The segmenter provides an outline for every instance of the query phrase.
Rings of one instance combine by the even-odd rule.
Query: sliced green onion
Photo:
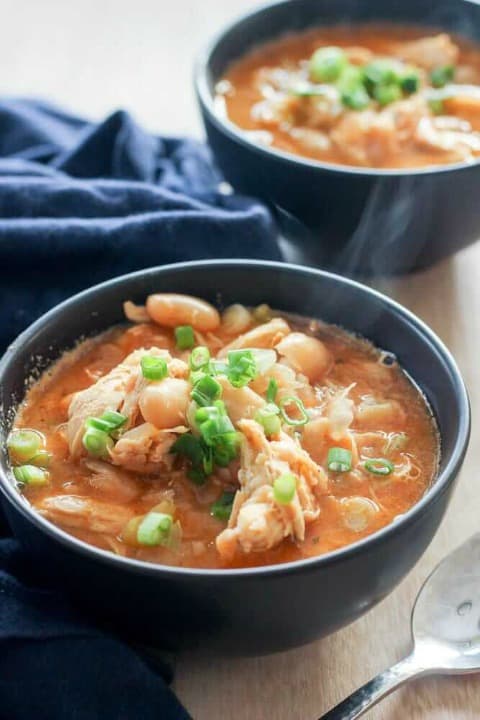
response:
[[[105,411],[100,418],[94,417],[89,417],[85,422],[85,426],[89,428],[93,428],[109,434],[118,429],[125,424],[127,420],[127,416],[115,411]]]
[[[152,511],[145,516],[139,525],[137,531],[137,540],[139,544],[150,546],[166,545],[168,544],[173,523],[173,519],[171,515]]]
[[[7,446],[10,456],[12,462],[21,464],[26,462],[36,455],[43,444],[43,439],[40,434],[32,430],[23,429],[13,431],[9,436],[7,442]]]
[[[209,365],[210,372],[214,375],[227,375],[228,369],[228,363],[222,360],[212,360]]]
[[[210,446],[214,446],[219,444],[224,445],[229,445],[236,440],[237,435],[233,425],[230,419],[226,414],[224,415],[221,414],[217,417],[212,417],[202,422],[199,426],[199,430],[201,434],[202,438],[206,445]]]
[[[411,68],[406,71],[402,76],[400,80],[400,84],[402,91],[408,94],[412,94],[418,91],[420,82],[419,74],[415,69]]]
[[[336,472],[349,472],[352,467],[352,451],[339,447],[333,447],[329,449],[327,457],[327,467],[329,471]]]
[[[46,450],[41,450],[29,460],[29,464],[45,468],[49,467],[52,458],[52,454]]]
[[[394,466],[392,462],[387,459],[383,458],[373,458],[365,461],[364,466],[367,471],[373,474],[378,475],[384,476],[389,475],[394,471]]]
[[[291,503],[295,496],[296,488],[296,477],[290,473],[285,473],[275,479],[273,486],[273,492],[276,502],[283,504],[287,504]]]
[[[281,422],[279,416],[279,408],[275,405],[270,403],[256,412],[255,419],[264,429],[266,435],[269,436],[278,434],[281,429]]]
[[[348,64],[348,60],[345,52],[341,48],[332,46],[333,47],[325,47],[317,49],[310,58],[309,67],[310,75],[315,82],[335,82]]]
[[[436,88],[440,88],[453,81],[455,74],[455,67],[451,64],[449,65],[442,66],[433,69],[430,74],[430,79],[432,86]]]
[[[199,438],[195,437],[192,433],[184,433],[178,438],[172,446],[170,452],[186,457],[194,466],[201,466],[203,461],[203,449]]]
[[[106,432],[88,426],[82,440],[84,448],[87,450],[88,454],[94,457],[104,458],[108,457],[108,450],[113,447],[113,441]]]
[[[380,85],[394,85],[400,82],[399,66],[396,62],[386,59],[379,59],[371,62],[364,67],[363,71],[365,82],[369,90],[374,87]]]
[[[165,358],[161,357],[147,355],[141,358],[141,368],[143,377],[152,381],[158,381],[164,379],[168,374],[168,367]]]
[[[213,450],[211,447],[207,447],[204,451],[202,465],[203,463],[203,470],[206,476],[210,475],[213,472],[214,464]]]
[[[32,465],[24,465],[13,468],[13,473],[17,482],[32,486],[42,486],[47,484],[49,480],[49,474],[45,469]]]
[[[266,398],[268,403],[275,403],[276,396],[278,391],[278,383],[274,378],[270,378],[267,389],[266,394]]]
[[[192,371],[197,371],[202,369],[208,366],[210,359],[210,352],[208,348],[204,346],[196,346],[192,351],[189,360],[189,366]]]
[[[192,348],[195,343],[194,329],[189,325],[184,325],[176,327],[174,332],[177,346],[180,350],[184,350]]]
[[[204,375],[199,379],[197,380],[191,392],[191,398],[200,406],[211,406],[215,400],[221,397],[222,391],[222,387],[219,382],[209,375]]]
[[[388,105],[398,100],[402,97],[402,93],[399,85],[395,84],[389,84],[387,85],[379,85],[374,88],[373,92],[373,96],[376,101],[382,106]]]
[[[288,396],[281,399],[279,403],[280,409],[280,413],[285,423],[292,426],[303,426],[308,422],[309,418],[303,403],[300,399],[294,396]],[[287,413],[286,406],[293,404],[300,414],[300,418],[293,417]]]
[[[212,516],[220,520],[227,521],[230,517],[232,509],[235,496],[236,493],[231,491],[225,491],[219,499],[211,505],[210,512]]]
[[[227,357],[228,361],[227,374],[229,381],[234,387],[239,388],[246,385],[257,376],[257,367],[254,355],[252,350],[235,350],[229,351]]]
[[[342,104],[349,109],[358,110],[364,109],[369,105],[370,99],[366,90],[362,86],[358,86],[342,91],[341,97]]]
[[[101,431],[107,434],[111,432],[112,428],[110,424],[101,418],[89,417],[85,422],[86,427]]]

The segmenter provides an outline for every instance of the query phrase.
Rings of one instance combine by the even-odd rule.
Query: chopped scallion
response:
[[[243,350],[235,350],[229,351],[227,357],[228,361],[227,376],[232,386],[239,388],[246,385],[257,376],[257,367],[254,354],[251,350],[245,349]]]
[[[329,471],[336,472],[349,472],[352,467],[352,451],[339,447],[333,447],[329,449],[327,457],[327,467]]]
[[[292,426],[303,426],[308,422],[309,418],[303,403],[300,399],[294,396],[288,396],[281,399],[279,403],[280,413],[285,423]],[[300,417],[291,416],[287,411],[285,407],[293,405],[296,409],[300,416]]]
[[[276,405],[269,403],[255,413],[255,420],[262,425],[267,436],[279,434],[281,428],[281,422],[279,416],[279,409]]]
[[[141,358],[141,368],[143,377],[152,381],[159,381],[168,376],[168,367],[165,358],[156,356],[150,356],[148,355]]]
[[[17,482],[31,486],[42,486],[47,484],[49,480],[48,472],[44,469],[33,465],[21,465],[13,468],[13,473]]]
[[[52,459],[52,454],[46,450],[41,450],[29,460],[29,464],[34,465],[38,467],[46,468],[50,465],[51,457]]]
[[[325,47],[317,49],[310,58],[309,67],[310,76],[316,82],[335,82],[348,64],[348,60],[344,50],[339,47],[331,46],[333,47]]]
[[[274,378],[270,378],[267,389],[266,394],[266,398],[268,403],[275,403],[276,397],[278,390],[278,383]]]
[[[177,326],[174,331],[176,340],[177,347],[181,350],[185,350],[190,349],[194,346],[195,342],[194,329],[189,325],[185,325],[181,326]]]
[[[449,65],[441,66],[433,69],[430,74],[430,79],[432,86],[436,88],[440,88],[453,81],[455,74],[455,67],[451,64]]]
[[[94,457],[104,458],[108,457],[108,452],[113,446],[113,441],[106,432],[88,426],[82,440],[84,448],[87,450],[88,454]]]
[[[213,405],[214,401],[220,398],[222,393],[222,387],[219,382],[209,375],[202,375],[195,383],[191,392],[191,398],[200,406],[209,406]]]
[[[168,544],[173,523],[173,519],[171,515],[152,511],[146,515],[140,523],[137,530],[137,540],[139,544],[149,546],[167,545]]]
[[[192,351],[189,360],[190,369],[193,371],[197,371],[202,369],[209,365],[210,357],[210,353],[208,348],[204,346],[196,346]]]
[[[9,436],[7,442],[7,446],[10,456],[12,462],[20,464],[28,462],[33,457],[37,454],[43,444],[43,439],[41,435],[35,431],[26,429],[14,430]]]
[[[394,466],[392,462],[387,459],[383,458],[373,458],[365,461],[364,466],[367,471],[373,474],[383,476],[390,475],[394,470]]]
[[[290,473],[285,473],[276,478],[273,484],[273,491],[276,502],[283,504],[290,504],[294,498],[296,490],[296,477]]]

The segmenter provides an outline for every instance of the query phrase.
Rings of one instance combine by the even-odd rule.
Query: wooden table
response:
[[[409,620],[412,603],[423,580],[442,557],[478,529],[480,514],[479,486],[480,446],[476,437],[475,417],[480,414],[480,386],[476,385],[480,358],[480,244],[427,272],[399,280],[382,282],[377,285],[413,310],[436,331],[455,355],[469,388],[474,418],[473,438],[458,487],[444,523],[423,559],[391,596],[363,618],[333,636],[294,651],[262,658],[214,661],[188,654],[178,659],[175,690],[197,720],[313,720],[370,677],[402,657],[410,649]],[[2,22],[0,26],[0,89],[1,93],[33,94],[51,99],[87,116],[99,117],[121,106],[133,112],[146,126],[163,133],[202,133],[191,87],[191,68],[195,53],[212,32],[252,3],[247,0],[114,0],[71,2],[52,0],[32,3],[27,0],[2,0]],[[480,677],[424,679],[399,690],[369,714],[370,720],[478,720],[480,716]]]

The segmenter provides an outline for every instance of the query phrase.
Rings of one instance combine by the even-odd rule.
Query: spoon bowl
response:
[[[480,534],[479,532],[446,557],[434,570],[424,583],[417,598],[412,615],[412,630],[414,645],[412,652],[409,656],[367,683],[348,698],[324,715],[320,720],[355,720],[392,691],[409,680],[423,675],[442,674],[468,674],[480,671]]]

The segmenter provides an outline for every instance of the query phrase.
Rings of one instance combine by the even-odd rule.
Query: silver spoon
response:
[[[349,697],[324,715],[320,720],[355,720],[399,686],[416,677],[435,674],[466,674],[480,671],[480,533],[475,535],[445,558],[426,580],[418,595],[412,615],[413,650],[409,656],[368,682]]]

